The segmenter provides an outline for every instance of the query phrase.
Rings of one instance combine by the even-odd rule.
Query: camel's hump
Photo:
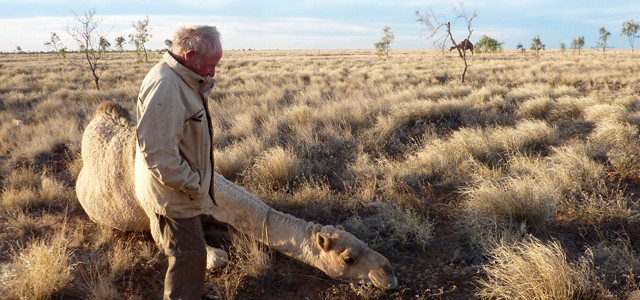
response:
[[[103,115],[107,117],[111,118],[115,120],[121,120],[127,122],[135,122],[135,121],[129,111],[119,104],[113,101],[104,101],[100,103],[95,112],[95,116]]]

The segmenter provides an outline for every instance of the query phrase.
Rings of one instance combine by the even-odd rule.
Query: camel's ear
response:
[[[329,235],[325,233],[320,232],[318,233],[317,234],[316,241],[319,247],[325,251],[329,251],[331,248],[331,243]]]
[[[344,231],[345,230],[343,226],[341,225],[336,225],[335,228],[339,230],[343,230]]]

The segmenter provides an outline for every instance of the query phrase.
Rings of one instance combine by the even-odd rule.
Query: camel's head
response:
[[[317,266],[332,278],[346,281],[355,282],[371,283],[375,286],[382,289],[394,289],[397,285],[397,281],[389,262],[384,256],[369,248],[365,243],[341,228],[328,225],[323,227],[316,233],[314,233],[314,243],[313,247],[317,247],[314,252],[319,253],[319,257]]]

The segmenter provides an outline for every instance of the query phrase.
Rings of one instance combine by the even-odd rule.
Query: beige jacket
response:
[[[161,61],[152,68],[143,80],[137,102],[137,115],[135,169],[135,177],[136,194],[147,211],[151,210],[155,213],[174,218],[190,218],[213,206],[213,187],[212,180],[213,166],[211,124],[206,102],[214,81],[209,77],[203,78],[179,63],[167,52]]]

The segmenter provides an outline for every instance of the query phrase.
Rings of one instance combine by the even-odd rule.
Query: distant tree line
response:
[[[479,53],[493,53],[503,51],[503,42],[500,42],[484,34],[479,41],[475,45],[475,51]],[[631,19],[623,23],[620,35],[627,36],[633,55],[635,47],[635,40],[640,37],[640,23]],[[609,43],[611,34],[604,26],[599,29],[599,37],[592,49],[601,50],[603,54],[609,49],[612,49]],[[540,51],[546,49],[546,45],[541,40],[540,36],[536,35],[532,39],[529,49],[539,55]],[[572,40],[571,44],[571,48],[575,53],[580,54],[585,45],[585,40],[584,36],[580,36]],[[515,49],[525,52],[525,48],[522,43],[518,43]],[[567,49],[566,43],[560,42],[560,50],[564,53]]]
[[[419,22],[427,27],[432,33],[429,38],[433,38],[436,32],[442,27],[448,27],[450,32],[450,23],[440,15],[436,15],[432,10],[427,13],[415,12]],[[477,53],[494,53],[503,51],[504,42],[500,42],[493,38],[487,35],[483,35],[473,48]],[[627,37],[633,54],[635,47],[635,40],[640,37],[640,23],[632,19],[622,23],[621,35]],[[396,37],[388,26],[383,27],[383,36],[374,46],[379,56],[389,57],[390,45]],[[599,38],[593,48],[593,49],[601,50],[604,55],[607,49],[612,49],[609,44],[609,39],[612,34],[603,27],[599,28]],[[539,55],[541,50],[545,50],[546,46],[541,40],[540,36],[536,35],[532,39],[529,49]],[[580,36],[572,40],[571,47],[574,53],[580,54],[585,44],[584,36]],[[452,35],[448,39],[446,35],[444,40],[441,36],[436,42],[443,50],[447,41],[450,39],[453,45],[451,49],[459,48]],[[470,21],[475,17],[475,11],[467,24],[469,34],[467,38],[470,38],[472,30]],[[563,41],[560,44],[560,49],[564,54],[567,49],[567,45]],[[525,53],[525,48],[522,43],[518,43],[516,49]],[[459,9],[454,9],[457,18],[463,17]],[[461,57],[466,58],[466,53],[459,53]],[[463,9],[463,4],[461,3],[461,9]]]
[[[640,23],[632,19],[627,21],[623,22],[621,30],[621,35],[627,37],[633,54],[635,47],[635,40],[640,37]],[[609,43],[611,34],[605,27],[599,27],[599,37],[592,49],[601,50],[604,55],[608,49],[612,49]],[[585,45],[585,40],[584,36],[580,36],[572,40],[571,47],[572,50],[579,55]],[[539,35],[536,35],[532,41],[530,49],[536,51],[537,55],[540,50],[544,50],[545,46],[540,40]],[[566,51],[566,44],[560,42],[560,48],[563,53]],[[522,43],[518,43],[517,49],[523,52],[525,51]]]

